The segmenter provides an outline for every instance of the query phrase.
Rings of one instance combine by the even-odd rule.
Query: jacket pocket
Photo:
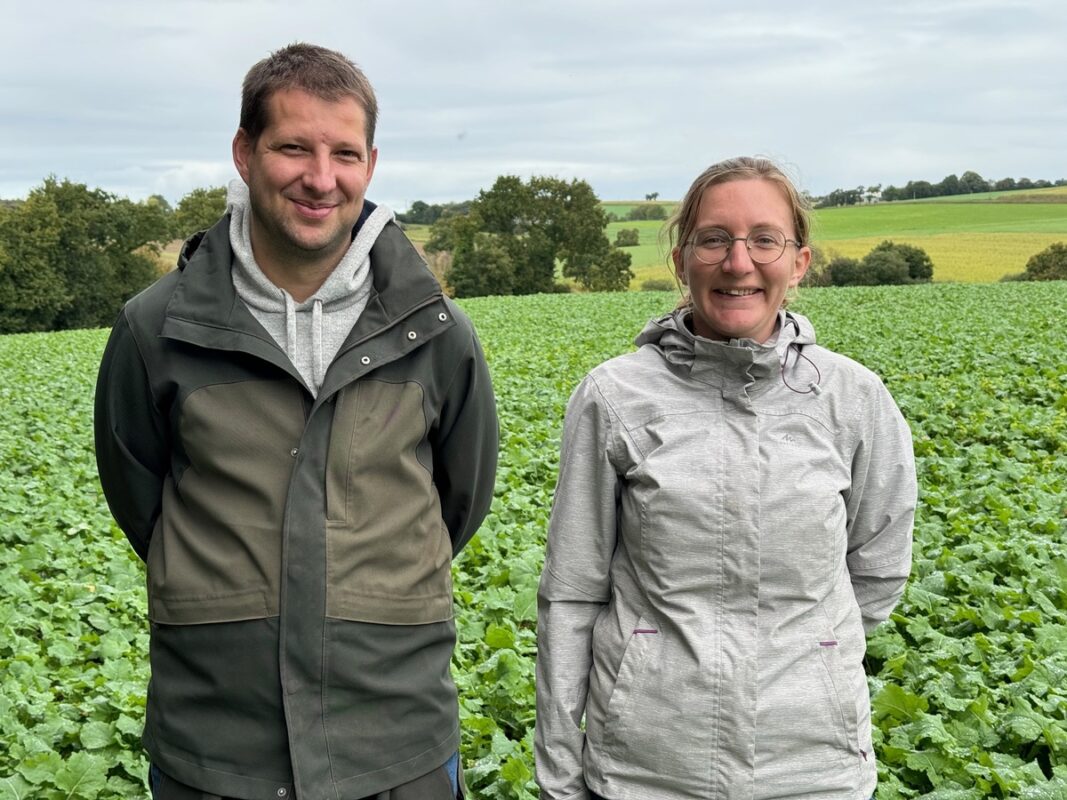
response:
[[[649,681],[646,672],[646,666],[660,646],[661,635],[657,625],[645,616],[640,616],[635,624],[625,644],[612,691],[606,705],[602,735],[605,748],[610,753],[615,754],[642,744],[634,741],[635,735],[640,739],[647,738],[647,734],[641,734],[642,729],[655,733],[658,727],[653,724],[653,720],[639,719],[635,728],[632,724],[636,708],[656,703],[654,696],[658,691],[655,681]]]
[[[850,760],[853,755],[858,756],[858,724],[855,691],[849,680],[840,656],[838,641],[829,638],[818,641],[820,656],[825,673],[827,693],[835,719],[836,743],[843,753],[847,753],[846,758]]]
[[[178,497],[172,482],[167,480],[163,494],[165,514],[158,524],[150,542],[147,557],[148,617],[153,622],[171,625],[190,625],[262,619],[278,615],[280,547],[280,533],[276,527],[246,524],[209,517],[202,510]]]
[[[442,519],[439,497],[432,479],[432,453],[428,443],[422,387],[416,383],[363,380],[341,392],[335,409],[329,446],[326,486],[327,589],[326,612],[330,618],[386,624],[424,624],[452,618],[451,541]]]
[[[184,467],[164,482],[160,516],[147,553],[149,616],[155,622],[180,625],[248,620],[278,615],[282,525],[293,461],[290,450],[299,443],[304,421],[301,393],[291,382],[250,380],[202,386],[189,394],[181,404],[177,440],[181,445],[174,459]]]
[[[860,785],[862,764],[856,743],[856,707],[854,691],[835,636],[821,632],[805,633],[797,638],[778,642],[765,642],[760,654],[760,678],[755,725],[757,730],[756,773],[768,796],[778,792],[785,794],[803,784],[814,794],[818,791],[830,796],[846,787],[856,788]]]

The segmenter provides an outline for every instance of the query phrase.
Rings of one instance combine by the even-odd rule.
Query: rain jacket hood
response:
[[[814,327],[806,317],[781,310],[774,335],[765,343],[758,343],[751,339],[710,340],[693,334],[687,322],[691,314],[688,308],[680,308],[665,316],[651,320],[635,339],[635,345],[641,347],[646,345],[659,352],[668,363],[688,368],[693,377],[704,380],[715,380],[715,375],[726,371],[743,370],[754,384],[784,373],[786,369],[803,371],[799,362],[803,347],[816,343]],[[810,370],[805,375],[793,375],[794,379],[807,378],[806,389],[810,391],[816,375]]]

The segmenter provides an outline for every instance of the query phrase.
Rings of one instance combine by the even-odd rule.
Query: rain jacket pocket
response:
[[[424,462],[431,454],[419,452],[427,428],[421,386],[412,382],[395,383],[365,380],[341,392],[335,411],[328,456],[326,493],[327,515],[327,616],[337,619],[388,624],[422,624],[452,619],[451,541],[443,522],[438,493],[432,479],[432,464]]]

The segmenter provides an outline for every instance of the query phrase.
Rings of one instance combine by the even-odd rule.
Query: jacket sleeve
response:
[[[860,431],[852,462],[852,485],[847,504],[848,526],[847,564],[855,596],[861,610],[864,629],[868,633],[889,616],[902,594],[911,568],[912,533],[917,497],[917,485],[911,435],[907,424],[886,388],[878,380],[869,403],[861,404],[863,415],[859,423]]]
[[[147,369],[124,309],[114,326],[104,352],[96,388],[94,419],[95,448],[99,478],[112,515],[142,561],[146,559],[149,541],[160,512],[163,482],[169,467],[169,451],[165,422],[159,413],[150,388]]]
[[[559,475],[549,527],[546,559],[538,595],[538,647],[536,673],[536,711],[535,738],[536,775],[543,800],[586,800],[590,795],[583,776],[584,733],[580,725],[585,710],[591,665],[594,622],[611,597],[610,566],[616,543],[616,524],[620,481],[612,456],[612,415],[593,378],[587,377],[571,398],[565,417]]]
[[[469,344],[452,378],[441,413],[434,441],[434,482],[440,498],[443,519],[450,535],[454,556],[470,540],[488,513],[492,501],[497,464],[499,436],[495,400],[489,372],[482,350],[471,325],[453,306],[451,311],[465,323],[470,336]]]

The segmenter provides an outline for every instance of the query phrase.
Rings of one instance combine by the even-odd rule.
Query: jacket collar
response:
[[[783,310],[779,311],[776,336],[770,341],[762,344],[750,339],[712,340],[695,335],[687,324],[692,312],[687,308],[680,308],[668,314],[650,321],[635,340],[637,346],[649,346],[659,351],[666,361],[689,374],[692,378],[724,389],[731,386],[744,389],[751,395],[767,390],[779,378],[786,363],[792,364],[792,359],[787,359],[790,348],[798,349],[815,343],[814,329],[807,317]]]
[[[183,245],[178,264],[181,275],[166,309],[163,335],[208,347],[247,351],[281,365],[288,364],[288,360],[236,294],[231,275],[233,255],[229,240],[229,214],[208,230],[194,235]],[[342,349],[397,322],[416,309],[443,296],[440,287],[414,248],[395,223],[388,223],[371,250],[372,293],[367,306]]]

